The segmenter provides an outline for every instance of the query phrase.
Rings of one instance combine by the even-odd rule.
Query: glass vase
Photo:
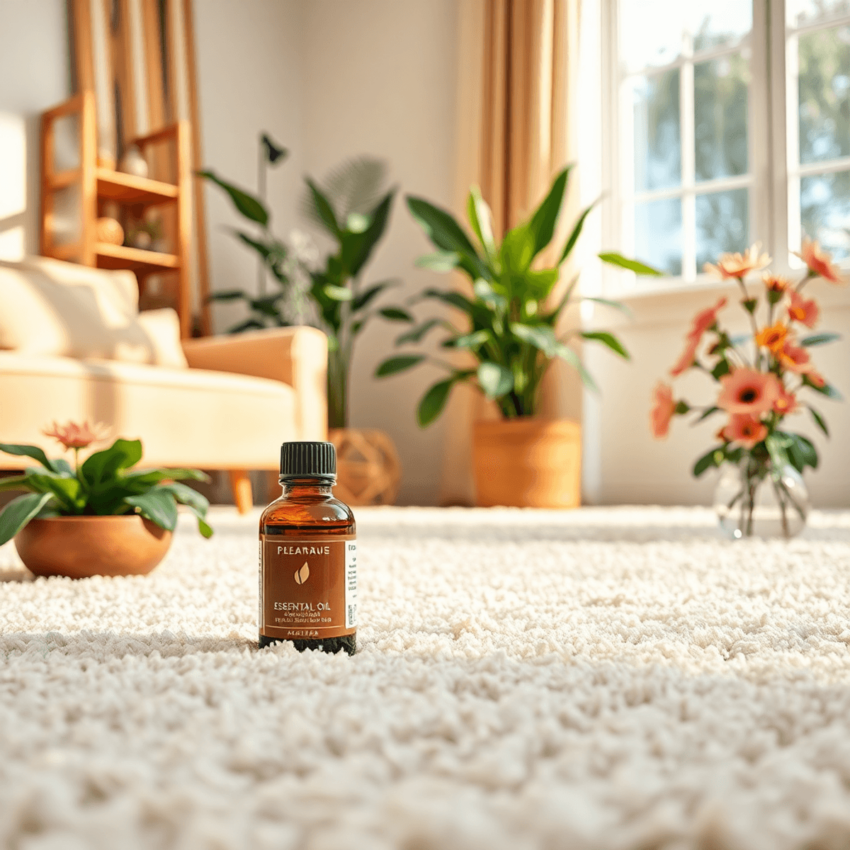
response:
[[[714,505],[722,531],[731,539],[754,537],[790,539],[800,533],[805,526],[809,507],[809,496],[801,475],[792,465],[777,468],[770,459],[746,455],[739,463],[724,465],[715,491]]]

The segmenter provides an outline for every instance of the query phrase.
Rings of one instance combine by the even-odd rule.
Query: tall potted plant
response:
[[[609,331],[560,328],[560,319],[574,295],[577,279],[569,284],[554,304],[552,299],[563,265],[571,255],[592,206],[583,211],[553,263],[542,267],[534,261],[554,238],[571,168],[565,168],[554,180],[549,191],[529,218],[507,232],[499,243],[494,234],[490,209],[475,186],[468,195],[467,214],[474,238],[449,213],[421,198],[407,196],[408,209],[438,251],[417,260],[417,265],[439,271],[461,270],[472,282],[472,295],[430,288],[418,298],[446,303],[463,314],[461,326],[431,318],[397,339],[398,344],[418,344],[433,328],[445,331],[442,348],[469,352],[469,366],[457,366],[419,352],[402,354],[385,360],[377,369],[376,376],[391,376],[431,359],[449,372],[426,392],[418,407],[418,423],[425,427],[439,416],[454,386],[468,382],[496,404],[501,420],[474,423],[473,465],[478,504],[560,507],[577,506],[580,492],[580,426],[567,420],[547,421],[537,416],[542,378],[554,360],[559,358],[577,369],[586,386],[596,385],[569,342],[572,337],[602,344],[624,359],[630,357],[621,342]],[[611,253],[599,255],[603,261],[643,274],[659,274],[653,268]],[[604,299],[585,299],[620,306]]]
[[[385,166],[381,161],[362,156],[342,163],[320,184],[308,177],[301,211],[330,239],[331,248],[320,262],[304,269],[307,276],[306,296],[315,309],[315,321],[328,337],[328,380],[327,384],[329,437],[337,446],[340,497],[352,504],[391,503],[396,495],[401,467],[393,444],[383,431],[349,429],[350,367],[356,338],[370,319],[377,315],[391,321],[412,321],[408,312],[399,306],[376,307],[376,299],[399,281],[389,280],[365,284],[364,271],[387,226],[395,190],[385,188]],[[269,211],[263,201],[208,170],[200,174],[225,190],[238,213],[260,227],[256,235],[237,231],[237,237],[260,257],[280,287],[269,295],[254,295],[241,290],[220,291],[211,296],[218,300],[245,300],[254,314],[233,330],[243,330],[285,323],[286,295],[293,285],[294,268],[291,248],[271,232]]]

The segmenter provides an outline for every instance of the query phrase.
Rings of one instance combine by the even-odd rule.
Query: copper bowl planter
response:
[[[578,423],[566,420],[547,420],[530,417],[507,420],[479,421],[474,424],[473,445],[473,467],[477,506],[501,506],[551,508],[574,508],[580,505],[581,477],[581,429]]]
[[[123,576],[147,574],[157,566],[166,554],[172,542],[172,533],[138,515],[120,516],[77,516],[36,519],[29,522],[14,538],[16,549],[25,566],[37,576],[65,576],[73,578],[82,578],[94,576]]]

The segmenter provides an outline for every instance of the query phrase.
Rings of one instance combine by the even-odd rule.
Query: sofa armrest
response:
[[[296,393],[298,408],[295,416],[301,433],[295,439],[324,440],[327,435],[327,338],[321,331],[310,327],[293,327],[250,331],[235,335],[182,340],[183,348],[190,368],[229,372],[281,381],[292,386]]]

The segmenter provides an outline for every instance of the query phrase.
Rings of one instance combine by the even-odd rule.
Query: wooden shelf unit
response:
[[[137,276],[141,291],[149,274],[170,274],[176,277],[174,305],[179,317],[182,337],[190,337],[192,329],[190,279],[188,268],[191,249],[191,214],[190,131],[188,122],[182,121],[130,142],[143,149],[155,145],[170,145],[175,183],[140,177],[100,167],[97,163],[97,132],[94,94],[86,90],[42,115],[41,140],[41,211],[40,250],[42,255],[99,268],[132,270]],[[157,206],[173,207],[176,211],[171,239],[175,253],[163,253],[97,242],[96,225],[100,206],[106,202],[114,202],[140,216],[146,208]],[[80,189],[81,207],[80,240],[71,244],[57,244],[54,237],[55,194],[76,186]],[[54,168],[55,124],[57,119],[78,115],[79,137],[79,167],[56,172]]]

